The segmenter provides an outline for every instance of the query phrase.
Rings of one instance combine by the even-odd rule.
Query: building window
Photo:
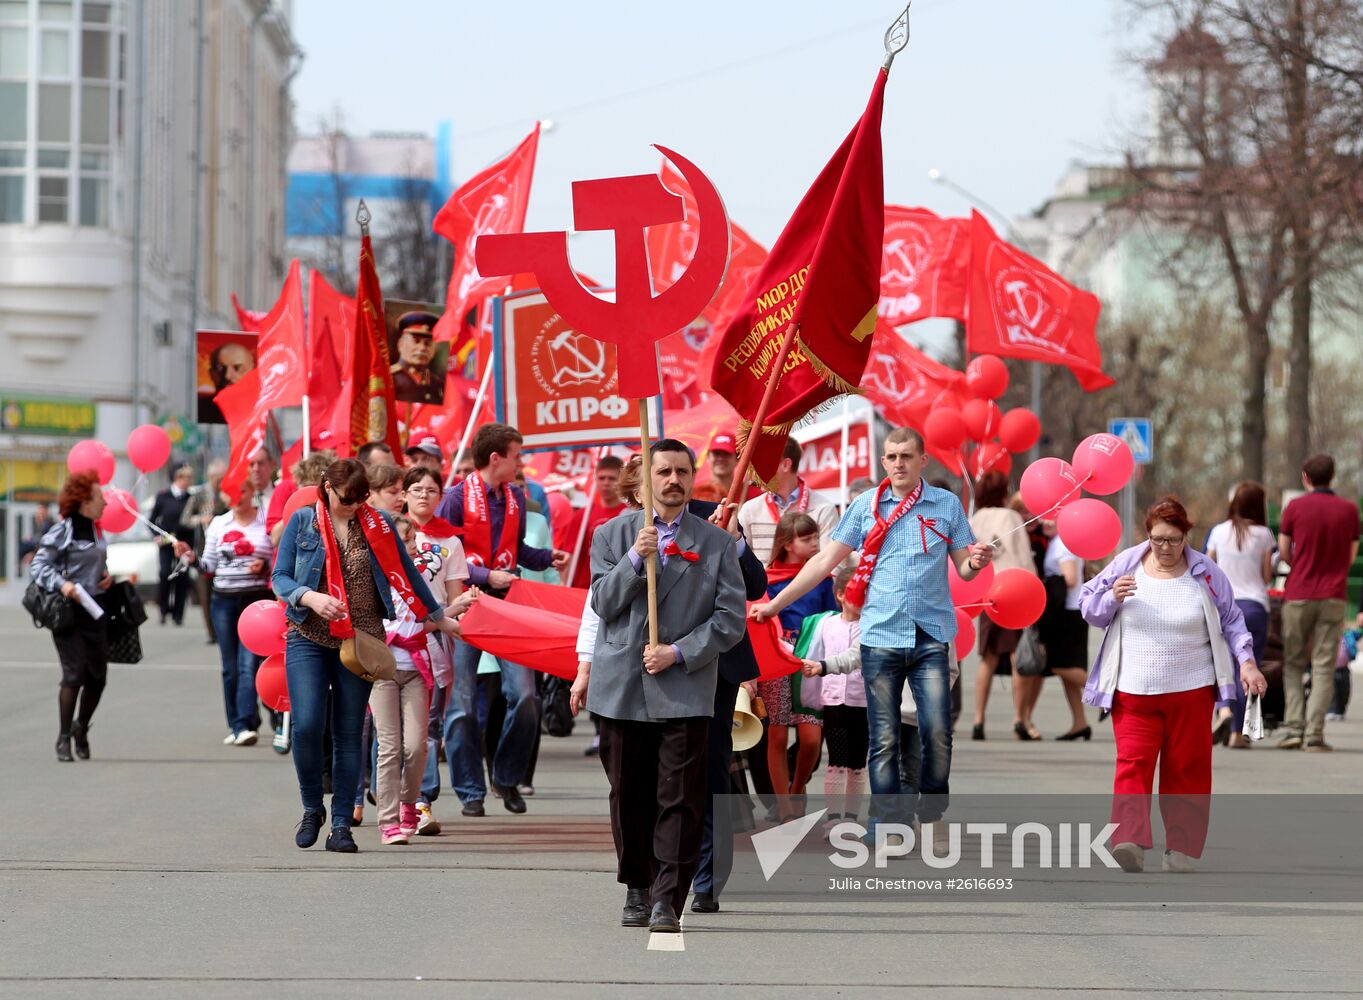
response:
[[[38,98],[38,141],[45,143],[70,143],[72,138],[71,131],[71,101],[72,89],[69,84],[40,84]]]
[[[66,176],[40,176],[38,180],[38,222],[68,222],[69,194],[69,182]]]
[[[40,63],[42,76],[49,77],[69,78],[71,74],[70,45],[70,32],[58,30],[44,30],[41,34],[41,50]]]
[[[28,30],[23,27],[0,27],[0,76],[9,77],[26,77],[28,62]]]
[[[80,141],[82,145],[107,146],[110,142],[110,122],[109,87],[105,85],[84,84],[82,88],[81,103],[81,130]]]
[[[108,200],[108,178],[82,176],[80,183],[80,225],[90,227],[106,227],[109,223]]]
[[[70,0],[43,0],[39,4],[39,15],[41,21],[72,21],[72,5]]]
[[[24,201],[25,179],[23,175],[0,174],[0,223],[22,223],[24,219]]]

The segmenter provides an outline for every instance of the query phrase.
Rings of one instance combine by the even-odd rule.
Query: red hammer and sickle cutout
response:
[[[724,278],[729,258],[729,225],[722,199],[710,180],[689,160],[662,146],[656,146],[677,168],[692,188],[699,209],[697,249],[689,266],[673,285],[654,297],[652,293],[645,235],[647,227],[682,221],[684,199],[668,190],[654,173],[573,182],[574,225],[581,231],[615,231],[616,283],[614,302],[595,296],[579,282],[570,264],[566,231],[484,235],[478,239],[475,252],[478,271],[485,276],[533,273],[548,301],[570,327],[599,340],[617,345],[620,395],[640,400],[660,393],[655,342],[689,325],[710,302]]]

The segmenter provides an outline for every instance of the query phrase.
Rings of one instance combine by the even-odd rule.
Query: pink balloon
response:
[[[924,433],[928,444],[937,450],[953,452],[961,447],[967,432],[960,412],[953,409],[937,409],[930,413],[924,423]]]
[[[275,600],[260,600],[248,605],[241,613],[237,626],[239,638],[244,645],[255,654],[266,657],[284,653],[286,646],[285,634],[287,627],[283,602]]]
[[[164,466],[170,457],[172,446],[169,436],[163,428],[152,424],[147,424],[138,427],[130,434],[127,443],[127,454],[131,463],[143,473],[151,473]]]
[[[1092,435],[1080,442],[1073,455],[1072,464],[1075,475],[1082,483],[1085,491],[1099,495],[1107,495],[1117,492],[1129,482],[1134,469],[1134,459],[1127,444],[1121,439],[1110,434],[1101,433]]]
[[[983,605],[996,574],[992,562],[969,581],[962,580],[953,561],[948,558],[949,587],[953,605],[960,611],[973,618],[978,616],[984,610],[982,606],[971,607],[970,605]]]
[[[962,661],[967,657],[974,647],[976,638],[976,631],[973,620],[966,612],[956,609],[955,614],[958,630],[955,642],[955,650],[958,661]]]
[[[1122,524],[1119,516],[1114,509],[1102,501],[1091,498],[1082,498],[1074,502],[1061,511],[1057,519],[1057,530],[1066,547],[1073,553],[1083,559],[1100,559],[1110,554],[1120,541],[1122,533]]]
[[[969,469],[972,479],[980,479],[986,472],[997,471],[1008,477],[1012,467],[1012,456],[998,441],[986,441],[978,446],[972,453],[969,460]]]
[[[110,449],[100,441],[87,439],[79,442],[70,449],[67,459],[68,471],[74,474],[92,470],[96,472],[101,485],[107,485],[112,481],[115,471],[115,458]]]
[[[995,436],[1000,427],[1002,416],[1000,409],[991,399],[974,399],[967,402],[962,409],[961,414],[969,437],[976,441],[985,441]]]
[[[1034,446],[1040,438],[1041,426],[1039,418],[1031,411],[1025,408],[1015,408],[1003,414],[998,431],[998,439],[1008,451],[1016,453],[1026,451]]]
[[[1021,629],[1036,623],[1044,610],[1046,601],[1046,589],[1040,578],[1034,573],[1022,568],[1011,568],[998,571],[986,597],[988,604],[985,611],[989,618],[1002,628]]]
[[[1009,383],[1009,374],[1006,365],[997,357],[990,355],[975,357],[968,365],[965,373],[967,390],[976,398],[992,400],[996,399],[1006,391]]]
[[[1055,510],[1071,502],[1080,496],[1078,479],[1069,463],[1059,458],[1045,457],[1030,464],[1021,477],[1020,488],[1023,500],[1032,516],[1053,517]]]
[[[286,522],[290,519],[294,512],[304,507],[314,506],[318,500],[319,495],[317,486],[307,486],[299,489],[287,499],[281,519]]]
[[[116,534],[128,530],[136,523],[137,504],[132,494],[119,488],[109,487],[102,492],[106,503],[104,511],[97,523],[102,530],[108,533]]]
[[[262,662],[256,674],[256,684],[257,692],[262,702],[273,711],[286,712],[292,710],[288,694],[285,660],[284,654],[278,653],[270,656]]]

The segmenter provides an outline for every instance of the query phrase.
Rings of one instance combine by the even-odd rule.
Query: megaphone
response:
[[[762,739],[763,731],[760,719],[752,713],[751,699],[747,689],[740,686],[738,693],[732,722],[733,736],[733,751],[738,752],[750,749]]]

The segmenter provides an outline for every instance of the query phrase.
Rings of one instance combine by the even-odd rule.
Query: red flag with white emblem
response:
[[[900,326],[926,318],[966,319],[971,251],[969,225],[965,219],[944,219],[925,209],[886,205],[885,214],[879,316],[893,326]]]
[[[1101,304],[1096,296],[1069,283],[1041,262],[999,238],[979,212],[971,212],[972,261],[967,343],[969,351],[1068,366],[1086,392],[1114,385],[1114,380],[1101,371],[1101,354],[1095,333]]]

